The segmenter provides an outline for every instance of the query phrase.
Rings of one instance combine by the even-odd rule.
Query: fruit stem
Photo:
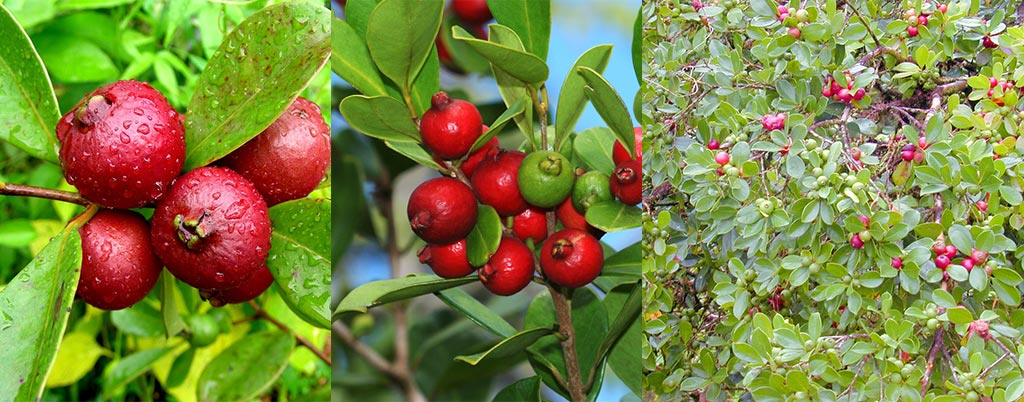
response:
[[[83,226],[99,211],[100,207],[98,204],[89,204],[84,212],[81,213],[72,219],[66,226],[67,230],[72,231],[76,231]]]
[[[16,184],[4,183],[0,182],[0,194],[6,195],[27,196],[61,201],[71,203],[88,207],[92,204],[78,193],[32,186]]]

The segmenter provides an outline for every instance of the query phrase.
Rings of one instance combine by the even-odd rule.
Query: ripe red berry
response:
[[[901,258],[897,257],[893,257],[892,259],[891,257],[891,266],[896,269],[901,269],[903,263]]]
[[[863,247],[864,246],[864,242],[861,238],[859,234],[855,234],[851,237],[850,242],[851,246],[855,249],[859,249]]]
[[[448,94],[442,91],[432,96],[431,107],[424,114],[420,122],[420,131],[423,143],[434,155],[442,159],[451,160],[460,158],[468,153],[473,144],[482,132],[482,119],[478,110],[473,104],[463,100],[450,98]]]
[[[913,161],[917,163],[922,163],[924,160],[924,156],[925,158],[924,152],[920,150],[915,150],[914,152]]]
[[[980,200],[975,203],[975,204],[978,209],[983,212],[987,211],[988,204],[984,200]]]
[[[270,246],[270,223],[266,203],[250,182],[234,171],[224,167],[202,167],[184,174],[176,180],[167,195],[157,204],[152,217],[152,239],[155,252],[170,272],[181,281],[200,289],[221,290],[239,286],[265,264]]]
[[[466,246],[466,239],[464,238],[452,243],[446,244],[429,244],[420,249],[418,253],[418,258],[421,263],[429,266],[435,274],[443,278],[456,278],[465,276],[471,273],[474,269],[468,261]]]
[[[926,15],[922,15],[918,16],[918,24],[921,25],[927,25],[929,21],[928,16]]]
[[[517,293],[526,287],[533,278],[534,268],[534,255],[521,240],[509,237],[502,237],[498,248],[485,265],[478,270],[478,276],[485,287],[493,293],[498,295],[507,296]]]
[[[558,221],[561,222],[564,227],[585,230],[590,226],[585,219],[585,216],[574,207],[572,199],[568,198],[559,205],[556,210],[556,216]]]
[[[460,168],[467,177],[471,177],[481,162],[487,158],[496,155],[499,150],[500,143],[496,137],[493,137],[480,148],[475,151],[471,152],[464,162],[461,164]],[[487,126],[484,126],[484,132],[487,132]]]
[[[870,223],[870,218],[867,216],[863,215],[859,215],[857,218],[865,227],[869,227]]]
[[[910,37],[914,37],[918,36],[919,32],[919,28],[916,26],[907,26],[907,32]]]
[[[947,257],[951,259],[955,257],[956,256],[958,251],[956,247],[955,246],[951,244],[947,244],[945,247],[944,253]]]
[[[906,150],[901,152],[901,157],[904,161],[909,162],[910,162],[914,159],[915,153],[914,155],[914,151],[906,151]]]
[[[719,142],[715,139],[710,139],[706,147],[710,150],[717,150],[721,147],[720,146]]]
[[[859,88],[854,92],[853,96],[853,100],[858,101],[863,99],[866,95],[866,90],[863,88]]]
[[[633,155],[630,154],[625,148],[620,141],[616,140],[614,143],[612,157],[615,164],[621,163],[621,162],[626,160],[633,159]]]
[[[452,11],[463,21],[475,24],[481,24],[489,21],[493,19],[492,14],[487,4],[486,0],[452,0],[451,5]]]
[[[983,47],[988,48],[994,48],[998,47],[997,43],[994,42],[991,36],[987,35],[985,35],[982,41]]]
[[[149,225],[139,213],[128,210],[101,210],[87,223],[79,229],[82,242],[82,254],[81,277],[78,283],[76,295],[92,306],[106,310],[116,310],[126,308],[140,301],[150,292],[159,276],[163,266],[153,251]]]
[[[833,93],[831,89],[830,85],[827,85],[822,88],[821,94],[825,97],[830,98],[828,97],[832,97]]]
[[[185,150],[184,130],[178,114],[162,95],[148,84],[132,80],[115,82],[97,89],[80,100],[57,124],[56,135],[61,144],[59,154],[65,177],[70,184],[74,185],[84,198],[107,207],[120,208],[132,208],[146,206],[160,199],[170,187],[172,182],[182,172]]]
[[[635,159],[642,163],[642,147],[643,133],[641,127],[634,127],[634,143]],[[675,124],[674,122],[671,124],[673,132],[675,129]]]
[[[473,190],[480,202],[494,207],[500,216],[511,216],[520,213],[527,207],[527,203],[520,193],[518,181],[518,171],[526,154],[518,151],[500,151],[495,155],[484,159],[477,167],[471,179]]]
[[[627,205],[632,205],[639,204],[642,199],[642,169],[637,161],[626,161],[617,165],[613,175],[610,177],[609,188],[611,194]]]
[[[940,4],[937,6],[937,10],[943,14],[947,12],[947,8],[948,9],[946,4]]]
[[[521,240],[525,242],[528,239],[533,239],[534,244],[538,244],[547,237],[547,225],[546,210],[536,207],[530,206],[519,214],[513,217],[513,233]],[[571,198],[565,199],[571,203]]]
[[[973,268],[975,264],[974,260],[970,258],[966,258],[962,260],[960,265],[964,267],[968,272],[972,271]]]
[[[223,165],[236,171],[252,183],[264,198],[269,207],[287,201],[305,197],[321,183],[331,160],[330,130],[323,118],[319,107],[314,103],[304,98],[298,97],[282,115],[260,134],[224,158]]]
[[[946,250],[946,246],[944,242],[940,241],[936,241],[933,245],[932,251],[937,255],[941,255],[945,254]]]
[[[983,264],[987,259],[989,255],[988,253],[977,249],[972,249],[971,251],[970,258],[973,259],[976,264]]]
[[[241,284],[232,288],[216,291],[201,291],[201,294],[205,293],[204,298],[214,307],[220,307],[227,304],[233,304],[242,303],[256,298],[266,291],[274,282],[274,277],[268,268],[265,265],[256,271],[251,277]]]
[[[998,79],[995,77],[990,77],[989,81],[990,85],[990,88],[995,88],[999,83]],[[989,96],[991,96],[991,92],[990,90]]]
[[[719,151],[715,156],[715,162],[719,164],[720,165],[724,165],[729,163],[731,158],[729,153],[725,151]]]
[[[791,27],[788,31],[788,34],[793,37],[797,39],[799,39],[801,35],[801,32],[799,28],[795,27]]]
[[[841,88],[838,92],[836,96],[837,96],[837,100],[844,103],[850,103],[852,100],[852,95],[849,90],[850,89],[845,88]]]
[[[938,255],[934,260],[934,262],[937,268],[945,270],[950,264],[950,258],[945,255]]]
[[[552,282],[564,287],[581,287],[591,282],[600,274],[604,260],[603,251],[599,241],[592,236],[581,230],[575,229],[566,229],[555,233],[543,243],[540,253],[540,265],[545,276]]]
[[[421,184],[411,193],[407,209],[407,213],[413,232],[426,242],[434,244],[447,244],[466,237],[477,222],[477,203],[472,190],[465,184],[455,179],[444,177],[429,180]]]
[[[858,148],[852,148],[850,152],[851,152],[851,156],[854,160],[859,161],[862,157],[862,151]]]

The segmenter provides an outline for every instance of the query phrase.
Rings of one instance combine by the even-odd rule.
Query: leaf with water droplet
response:
[[[60,341],[67,324],[67,320],[79,277],[79,268],[81,264],[81,239],[76,229],[59,233],[0,293],[0,306],[2,321],[0,328],[0,361],[4,362],[0,367],[0,395],[15,400],[33,400],[39,398],[44,390],[46,378],[52,367]]]
[[[40,58],[25,32],[7,9],[0,6],[0,34],[5,40],[5,45],[0,47],[0,59],[5,61],[0,67],[0,93],[7,94],[3,108],[0,108],[0,139],[7,141],[35,157],[54,163],[59,163],[57,154],[58,144],[54,129],[60,117],[57,101],[50,82]]]
[[[186,152],[185,169],[190,170],[207,164],[227,154],[258,134],[275,120],[292,102],[326,63],[330,55],[330,29],[310,29],[321,26],[329,28],[330,12],[325,8],[309,2],[290,2],[270,6],[250,16],[226,37],[220,48],[213,55],[201,75],[188,108],[189,112],[186,119]],[[303,26],[296,21],[299,16],[308,19]],[[302,38],[297,44],[294,37]],[[227,51],[234,46],[235,52]],[[239,60],[240,53],[246,55]]]
[[[304,198],[276,205],[269,210],[272,225],[271,244],[267,265],[273,275],[285,302],[298,316],[311,324],[325,329],[330,327],[330,282],[331,276],[330,251],[331,219],[316,220],[315,216],[324,215],[330,216],[331,201],[326,199],[312,199]]]

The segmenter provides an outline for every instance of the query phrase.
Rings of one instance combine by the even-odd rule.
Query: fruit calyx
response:
[[[183,215],[179,214],[175,216],[174,221],[178,240],[189,250],[194,250],[198,248],[201,240],[209,237],[210,231],[202,220],[207,217],[208,213],[204,211],[197,219],[191,220],[187,220]]]
[[[636,182],[638,176],[633,168],[628,166],[621,166],[616,169],[615,174],[617,179],[619,183],[624,185],[629,184]]]
[[[544,160],[542,160],[539,164],[541,171],[551,176],[557,176],[561,174],[564,164],[564,160],[561,156],[556,154],[552,154],[547,156]]]
[[[556,259],[562,260],[568,258],[572,254],[573,250],[573,246],[572,242],[566,239],[559,239],[554,242],[552,246],[551,252],[551,256]]]
[[[91,127],[96,123],[101,120],[102,116],[106,114],[112,104],[112,102],[102,95],[94,95],[86,102],[76,110],[75,121],[80,128],[87,129]]]

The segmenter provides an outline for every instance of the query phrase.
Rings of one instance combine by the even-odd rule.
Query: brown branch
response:
[[[283,331],[291,335],[301,344],[311,351],[329,366],[331,365],[331,358],[324,351],[319,349],[308,340],[293,331],[288,327],[265,312],[258,304],[251,300],[250,299],[249,304],[256,312],[256,315],[265,320],[273,324]]]
[[[928,354],[927,363],[925,369],[925,373],[921,381],[922,383],[922,388],[920,392],[922,397],[925,395],[928,389],[928,385],[931,381],[931,375],[935,358],[939,350],[943,348],[944,344],[943,334],[945,330],[941,327],[938,327],[933,337],[933,344]]]
[[[85,206],[89,206],[90,202],[77,193],[53,189],[43,188],[25,185],[5,183],[0,183],[0,195],[5,195],[26,196],[56,200]]]
[[[352,333],[349,328],[339,321],[332,322],[332,332],[344,343],[372,367],[385,374],[395,382],[396,377],[389,362],[365,344],[359,341]]]
[[[563,338],[561,344],[566,365],[568,388],[572,402],[581,402],[586,401],[586,393],[584,387],[575,346],[575,333],[571,315],[571,305],[569,299],[558,289],[553,285],[548,285],[554,306],[559,327],[559,332]]]

